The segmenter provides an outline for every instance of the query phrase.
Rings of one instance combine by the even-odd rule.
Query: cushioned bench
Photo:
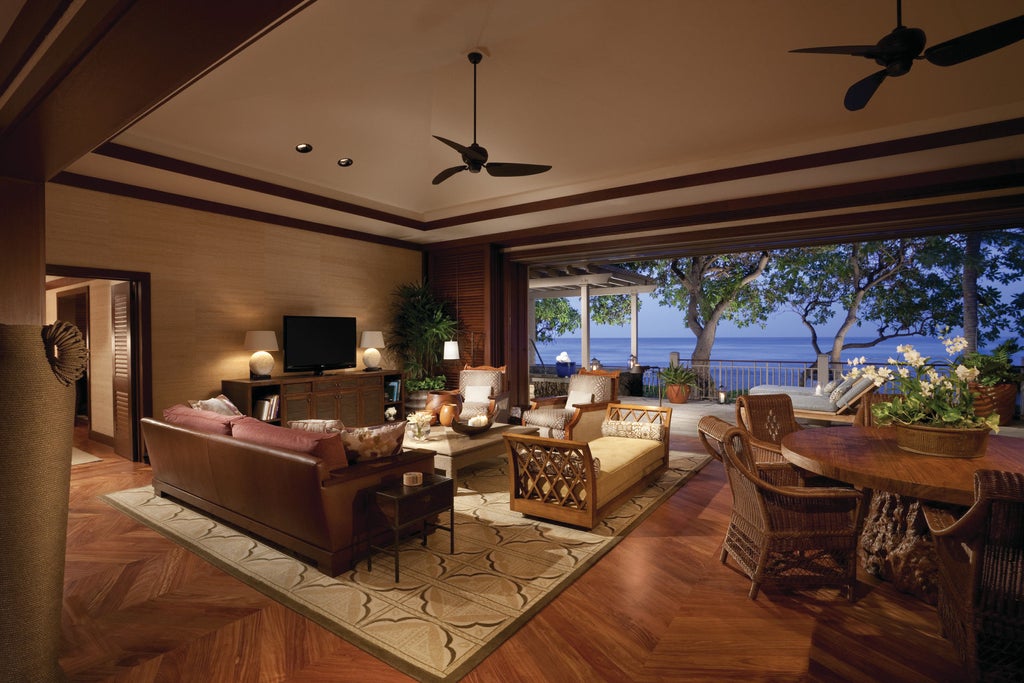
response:
[[[851,423],[869,427],[872,421],[870,408],[871,396],[877,388],[869,378],[847,378],[823,389],[819,396],[813,387],[806,387],[768,384],[758,385],[750,388],[749,395],[786,394],[791,398],[795,415],[802,418]]]
[[[607,405],[600,436],[588,442],[511,434],[504,435],[509,460],[510,508],[524,514],[591,529],[606,515],[659,477],[668,467],[669,437],[672,409],[612,403]]]

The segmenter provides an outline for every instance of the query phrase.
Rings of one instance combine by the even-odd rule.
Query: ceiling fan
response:
[[[476,142],[476,103],[477,99],[476,90],[476,66],[481,62],[483,55],[476,51],[468,53],[468,59],[473,65],[473,143],[467,147],[453,141],[437,135],[432,136],[438,140],[459,152],[462,157],[463,165],[451,167],[441,171],[432,179],[432,184],[437,185],[457,173],[466,170],[472,173],[479,173],[481,169],[485,169],[491,176],[501,177],[522,176],[537,174],[550,170],[550,165],[497,162],[488,162],[488,151]]]
[[[874,60],[884,68],[853,84],[846,93],[844,104],[849,111],[863,109],[887,76],[901,76],[909,72],[915,59],[923,59],[938,66],[951,66],[989,53],[1007,46],[1024,38],[1024,15],[1019,16],[957,37],[925,49],[926,35],[921,29],[904,27],[902,23],[901,0],[896,0],[897,27],[874,45],[853,45],[797,49],[790,51],[796,53],[840,54],[863,57]]]

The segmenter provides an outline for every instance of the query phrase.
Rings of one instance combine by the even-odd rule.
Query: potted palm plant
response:
[[[392,319],[388,349],[401,362],[406,384],[406,412],[411,413],[423,409],[426,404],[429,390],[444,390],[446,379],[441,370],[443,344],[447,340],[454,339],[457,329],[457,322],[450,312],[450,306],[434,294],[426,281],[401,284],[392,293]]]
[[[686,403],[693,387],[697,386],[698,377],[695,371],[682,364],[672,364],[658,373],[664,385],[666,398],[672,403]]]

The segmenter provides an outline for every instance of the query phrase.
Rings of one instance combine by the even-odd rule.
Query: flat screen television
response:
[[[318,376],[326,370],[356,367],[356,319],[351,317],[314,316],[284,315],[283,321],[284,372],[302,372],[311,371]]]

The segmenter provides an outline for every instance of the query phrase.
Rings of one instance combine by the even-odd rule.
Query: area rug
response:
[[[431,535],[425,548],[414,538],[401,547],[401,581],[395,584],[390,554],[375,554],[373,572],[367,572],[365,558],[354,569],[332,578],[272,547],[176,502],[155,496],[150,486],[111,493],[104,498],[114,507],[149,526],[250,585],[416,679],[423,681],[455,681],[465,675],[539,610],[573,582],[711,459],[705,454],[672,451],[669,469],[658,481],[618,509],[590,532],[529,518],[508,509],[508,479],[503,462],[487,463],[461,473],[455,504],[456,553],[448,555],[448,533],[440,530]]]
[[[76,447],[72,447],[71,462],[71,466],[101,461],[102,459],[96,456],[81,450]]]

